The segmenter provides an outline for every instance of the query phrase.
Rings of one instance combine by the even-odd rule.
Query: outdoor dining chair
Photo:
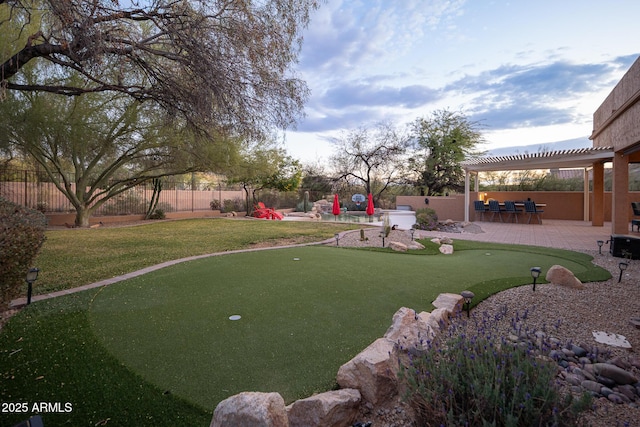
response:
[[[484,201],[480,200],[476,200],[475,202],[474,200],[474,208],[476,215],[476,219],[478,214],[480,214],[481,221],[484,221],[484,215],[486,211],[487,213],[487,209],[484,204]]]
[[[541,218],[542,214],[544,211],[536,208],[536,205],[534,201],[526,201],[524,202],[525,208],[525,212],[529,214],[528,224],[529,223],[530,223],[533,215],[536,215],[538,219],[539,224],[542,224],[542,220]]]
[[[504,203],[505,211],[507,214],[507,218],[511,217],[512,216],[513,217],[515,222],[517,223],[518,221],[518,214],[522,212],[522,210],[516,207],[516,206],[514,201],[505,201]]]
[[[500,222],[503,222],[501,214],[502,210],[498,201],[493,200],[489,200],[489,210],[492,214],[491,220],[492,222],[497,213],[500,219]]]
[[[636,216],[640,217],[640,202],[633,202],[631,203],[634,214],[634,216]],[[632,219],[631,224],[632,232],[634,231],[634,227],[637,227],[637,231],[640,232],[640,218],[636,219]]]

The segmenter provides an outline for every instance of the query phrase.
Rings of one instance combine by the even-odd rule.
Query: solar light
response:
[[[460,295],[463,296],[465,309],[467,312],[468,317],[470,317],[470,306],[471,302],[474,297],[475,296],[473,292],[464,290],[466,291],[462,291]]]
[[[339,237],[340,239],[339,233],[335,233],[334,236],[334,237],[336,241],[336,246],[339,246]]]
[[[604,243],[604,241],[603,240],[599,240],[598,239],[597,244],[599,248],[599,254],[602,254],[601,250]]]
[[[535,291],[536,283],[538,277],[540,276],[541,272],[541,268],[539,267],[532,267],[530,270],[532,278],[533,278],[533,291]]]
[[[414,240],[415,228],[411,228],[410,230],[411,238],[412,242]]]
[[[623,273],[627,268],[629,264],[626,262],[620,262],[619,265],[620,273],[618,283],[620,283],[622,278]]]
[[[32,288],[33,282],[37,281],[38,275],[40,270],[37,268],[31,268],[28,272],[26,277],[26,281],[28,285],[27,301],[27,305],[31,304]]]
[[[385,245],[385,232],[383,229],[380,233],[380,237],[382,238],[382,247],[386,246]]]

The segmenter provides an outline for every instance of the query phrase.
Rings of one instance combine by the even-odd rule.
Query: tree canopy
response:
[[[463,159],[483,154],[476,148],[483,140],[482,135],[479,130],[479,123],[469,121],[463,113],[446,110],[436,110],[429,116],[416,119],[413,125],[412,133],[415,146],[415,155],[410,159],[409,163],[417,177],[414,184],[423,189],[425,195],[441,195],[449,191],[460,192],[464,190],[464,174],[460,164]]]
[[[222,169],[229,162],[234,161],[236,153],[232,141],[218,134],[214,145],[209,140],[185,127],[168,126],[153,106],[136,100],[120,93],[102,93],[86,94],[81,97],[62,97],[46,93],[10,93],[7,99],[0,104],[0,134],[18,151],[29,154],[41,167],[56,186],[76,209],[76,226],[87,226],[92,213],[110,199],[145,181],[165,176],[195,171]]]
[[[200,129],[209,129],[213,125],[245,135],[262,135],[274,126],[282,128],[294,125],[308,96],[307,85],[295,76],[291,66],[297,61],[302,40],[301,33],[308,23],[310,11],[318,7],[320,0],[126,0],[0,0],[0,78],[0,91],[37,91],[71,96],[100,92],[118,92],[140,101],[150,101],[162,107],[169,117],[179,117]],[[74,73],[80,79],[68,79]]]

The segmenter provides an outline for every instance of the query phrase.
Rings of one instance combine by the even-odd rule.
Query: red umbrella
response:
[[[373,202],[372,195],[370,192],[368,195],[368,200],[366,209],[366,213],[369,217],[370,216],[374,214],[374,206]]]
[[[338,195],[339,194],[335,194],[333,203],[332,212],[335,216],[340,215],[341,212],[340,207]]]

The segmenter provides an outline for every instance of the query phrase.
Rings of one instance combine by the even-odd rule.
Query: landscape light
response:
[[[31,268],[28,272],[26,277],[26,281],[28,285],[27,304],[28,306],[31,302],[32,292],[32,288],[33,282],[37,281],[38,275],[40,270],[37,268]]]
[[[468,317],[470,317],[470,306],[471,302],[474,297],[475,296],[473,292],[465,290],[461,292],[461,294],[462,298],[463,296],[465,309],[467,312]]]
[[[604,243],[604,241],[603,240],[599,240],[598,239],[597,244],[599,248],[599,254],[602,254],[601,249]]]
[[[383,229],[380,233],[380,237],[382,238],[382,247],[386,246],[385,245],[385,232]]]
[[[335,233],[334,236],[334,237],[336,241],[336,246],[339,246],[339,237],[340,239],[339,233]]]
[[[411,228],[410,230],[411,238],[412,242],[414,240],[415,228]]]
[[[541,268],[539,267],[532,267],[530,270],[532,278],[533,278],[533,291],[535,291],[536,283],[538,277],[540,276],[541,272]]]
[[[623,273],[627,268],[629,264],[626,262],[620,262],[619,265],[620,273],[618,283],[620,283],[622,278]]]

